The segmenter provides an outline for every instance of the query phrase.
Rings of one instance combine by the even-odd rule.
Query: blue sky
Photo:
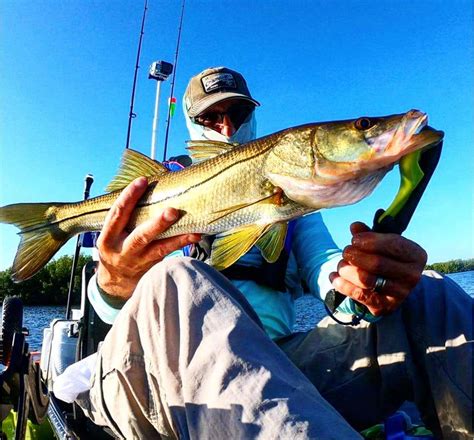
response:
[[[181,99],[189,77],[209,66],[225,65],[244,73],[255,98],[263,104],[257,112],[259,136],[291,126],[310,122],[400,113],[415,107],[428,113],[431,125],[446,132],[442,159],[405,235],[421,244],[428,252],[430,262],[473,257],[473,120],[473,13],[471,0],[384,0],[372,1],[340,0],[307,0],[213,1],[187,0],[175,91],[179,107],[170,130],[169,154],[182,154],[187,134],[181,112]],[[20,202],[71,201],[82,198],[84,176],[89,172],[96,176],[91,195],[100,195],[116,171],[125,142],[132,81],[143,5],[142,1],[44,1],[5,0],[1,3],[0,50],[0,205]],[[149,64],[157,59],[173,62],[181,1],[150,0],[141,58],[131,147],[149,154],[156,83],[146,78]],[[338,244],[343,247],[350,239],[349,224],[357,219],[370,223],[377,208],[389,206],[398,187],[398,173],[394,170],[369,198],[353,206],[323,211],[323,215]],[[0,270],[11,265],[18,242],[15,227],[0,225]],[[163,84],[158,135],[158,158],[162,153],[166,102],[170,88],[169,82]],[[74,239],[61,252],[72,253]]]

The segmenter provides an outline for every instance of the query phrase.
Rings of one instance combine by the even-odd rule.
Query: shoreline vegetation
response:
[[[426,266],[425,269],[428,270],[434,270],[444,275],[454,273],[470,271],[474,270],[474,258],[464,260],[460,259],[450,260],[446,262],[435,263]]]
[[[72,264],[72,256],[66,255],[51,261],[32,278],[21,283],[14,283],[11,278],[11,269],[0,271],[0,304],[6,296],[19,296],[25,305],[66,305],[69,286],[70,272]],[[434,270],[442,274],[456,273],[474,270],[474,258],[465,260],[458,259],[427,265],[426,269]],[[92,259],[90,256],[81,255],[78,262],[74,280],[74,288],[72,299],[72,304],[79,304],[80,300],[80,280],[83,266]]]

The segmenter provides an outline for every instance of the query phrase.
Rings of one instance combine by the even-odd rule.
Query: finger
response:
[[[144,193],[148,185],[146,177],[141,177],[136,179],[123,190],[110,209],[106,217],[105,222],[100,235],[100,241],[104,244],[109,246],[115,244],[116,239],[124,230],[128,222],[137,202]]]
[[[137,226],[128,236],[124,241],[123,246],[123,251],[128,252],[130,251],[136,253],[141,251],[179,219],[180,215],[179,211],[173,208],[165,208],[159,215],[157,218],[152,218]]]
[[[373,274],[351,264],[344,260],[341,260],[338,265],[337,271],[340,276],[349,281],[355,285],[364,289],[372,290],[375,286],[377,275]]]
[[[342,259],[338,266],[338,274],[344,279],[350,282],[355,286],[359,287],[365,290],[373,291],[377,280],[381,276],[366,271],[358,267],[352,265],[343,260]],[[408,289],[403,285],[392,279],[383,277],[385,281],[383,288],[377,290],[377,293],[391,296],[399,298],[404,298]]]
[[[373,254],[362,251],[355,246],[349,245],[343,250],[343,259],[350,264],[368,272],[389,279],[393,279],[408,285],[414,285],[418,282],[421,275],[421,270],[417,265],[409,264],[404,261],[401,262],[392,258],[381,255]]]
[[[158,262],[171,253],[186,246],[190,244],[198,243],[201,239],[201,234],[184,234],[156,241],[151,243],[147,248],[143,257],[147,259],[154,262]]]
[[[385,255],[399,261],[420,263],[424,268],[427,258],[426,251],[417,244],[397,234],[384,234],[369,232],[359,232],[352,237],[352,245],[363,251],[368,253]]]
[[[368,232],[372,230],[365,224],[361,222],[355,222],[350,225],[350,229],[351,233],[353,236],[356,234],[364,232]]]
[[[345,279],[335,272],[330,275],[330,279],[334,288],[341,293],[351,298],[361,304],[366,306],[371,314],[378,316],[389,313],[395,310],[401,302],[393,297],[376,293],[371,290],[363,289],[361,287],[357,286]]]

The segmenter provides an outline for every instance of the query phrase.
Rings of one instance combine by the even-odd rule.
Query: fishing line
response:
[[[163,161],[165,161],[167,157],[167,149],[169,132],[171,116],[171,100],[173,97],[177,68],[179,51],[180,45],[182,26],[184,15],[185,4],[185,0],[182,1],[182,6],[180,20],[178,31],[177,43],[176,48],[174,63],[174,69],[170,93],[167,118],[165,139],[163,155]]]
[[[147,7],[148,0],[145,0],[142,20],[139,41],[137,52],[136,62],[131,96],[129,117],[128,120],[128,125],[126,141],[126,149],[129,148],[131,133],[132,120],[137,116],[133,110],[135,97],[137,78],[138,73],[141,50],[143,37],[144,33],[144,29]]]

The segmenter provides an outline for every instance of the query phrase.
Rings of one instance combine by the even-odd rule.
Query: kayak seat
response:
[[[101,341],[103,341],[111,327],[111,325],[106,323],[99,317],[90,303],[87,296],[87,287],[90,280],[96,269],[97,265],[97,261],[90,261],[83,267],[81,285],[82,285],[81,306],[83,313],[82,318],[82,322],[79,328],[79,334],[77,358],[76,360],[80,360],[96,352]]]
[[[89,301],[87,295],[87,287],[89,282],[97,267],[97,261],[90,261],[85,264],[82,270],[81,279],[81,301],[80,308],[72,313],[73,317],[70,321],[77,330],[76,332],[77,342],[75,348],[75,363],[96,352],[100,343],[105,337],[111,326],[101,320],[94,310]],[[52,392],[48,411],[53,430],[58,438],[70,438],[104,440],[109,440],[115,437],[109,428],[96,425],[92,420],[87,417],[77,403],[67,403],[58,399]]]

